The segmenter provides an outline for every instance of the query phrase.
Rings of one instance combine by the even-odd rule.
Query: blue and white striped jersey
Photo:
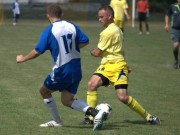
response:
[[[19,3],[18,2],[14,2],[12,5],[12,7],[14,14],[20,14],[20,10]]]
[[[47,27],[42,33],[39,41],[35,48],[35,49],[38,53],[42,54],[47,50],[51,51],[52,61],[52,69],[53,71],[51,75],[51,79],[59,82],[74,81],[80,80],[82,76],[81,73],[80,52],[79,44],[88,43],[89,41],[88,37],[81,31],[79,27],[73,24],[66,21],[60,20],[52,24]]]

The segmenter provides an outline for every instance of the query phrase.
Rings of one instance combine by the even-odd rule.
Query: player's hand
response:
[[[132,72],[132,68],[131,67],[127,67],[128,69],[128,73],[131,73]]]
[[[24,60],[24,59],[23,55],[17,55],[16,58],[16,62],[19,63],[23,62]]]
[[[169,30],[169,26],[167,25],[165,25],[165,29],[167,33]]]
[[[127,18],[129,20],[132,18],[128,15]]]

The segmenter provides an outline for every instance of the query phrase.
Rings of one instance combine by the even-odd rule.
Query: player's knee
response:
[[[120,101],[125,104],[129,103],[128,102],[128,96],[121,95],[123,96],[118,96],[119,101]]]
[[[40,91],[41,96],[44,97],[45,93],[46,93],[43,88],[40,88],[39,93]]]
[[[51,97],[52,96],[50,91],[48,91],[45,87],[41,87],[40,89],[40,93],[41,95],[44,99],[47,98]]]
[[[98,81],[88,81],[88,88],[89,90],[93,90],[97,89],[98,85]]]

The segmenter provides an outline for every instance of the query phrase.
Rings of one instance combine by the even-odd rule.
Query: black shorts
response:
[[[147,19],[147,13],[144,13],[140,12],[139,11],[138,16],[139,21],[146,21]]]

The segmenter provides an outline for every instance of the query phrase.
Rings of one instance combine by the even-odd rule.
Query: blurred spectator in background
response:
[[[3,4],[0,3],[0,25],[3,25],[4,23],[4,11]]]
[[[178,57],[179,53],[180,39],[180,0],[177,0],[177,3],[171,5],[168,10],[165,16],[165,29],[168,33],[169,29],[169,18],[172,17],[171,22],[172,22],[171,25],[171,37],[173,44],[173,49],[174,59],[175,59],[173,67],[176,69],[180,68],[179,58]]]
[[[20,7],[18,1],[19,0],[15,0],[12,5],[13,19],[13,25],[14,27],[17,23],[20,16]]]
[[[139,26],[139,34],[141,35],[143,31],[142,22],[146,23],[145,24],[146,30],[146,34],[150,34],[149,29],[149,25],[147,19],[148,14],[149,16],[149,4],[147,0],[139,0],[137,3],[137,10],[138,14]]]
[[[130,19],[130,15],[128,13],[128,5],[126,1],[127,0],[111,0],[110,2],[110,6],[113,8],[114,12],[114,20],[115,24],[119,26],[122,31],[124,32],[124,14],[128,20]]]

